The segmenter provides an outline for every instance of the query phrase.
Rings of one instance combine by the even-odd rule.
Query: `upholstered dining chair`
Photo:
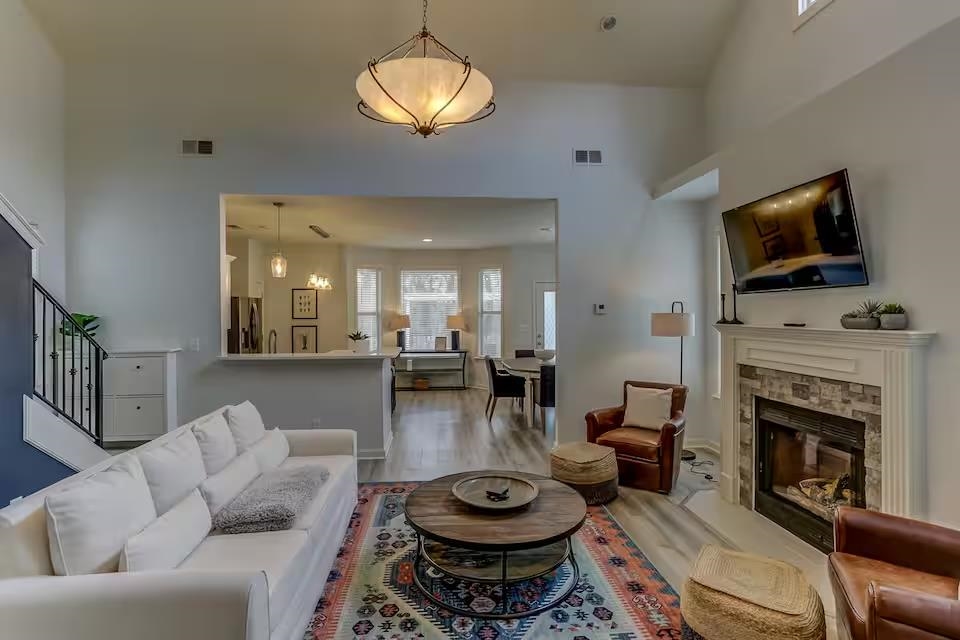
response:
[[[616,452],[621,485],[668,494],[676,484],[680,468],[680,456],[682,452],[686,418],[684,412],[688,388],[682,385],[635,381],[625,381],[624,386],[624,402],[621,406],[595,410],[586,414],[587,432],[588,441],[613,448]],[[623,426],[629,386],[671,391],[670,419],[665,422],[659,430],[644,428]]]
[[[499,371],[493,359],[487,355],[485,359],[488,375],[488,384],[489,394],[485,411],[488,421],[492,420],[496,407],[499,398],[512,398],[519,399],[522,407],[525,396],[526,378]]]
[[[545,433],[546,427],[546,408],[556,408],[556,365],[543,364],[540,368],[540,373],[539,378],[533,386],[534,392],[533,402],[540,407],[541,427]]]
[[[531,349],[515,349],[515,358],[531,358],[535,357],[535,350]]]

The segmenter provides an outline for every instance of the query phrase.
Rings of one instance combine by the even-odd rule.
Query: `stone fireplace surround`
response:
[[[917,331],[867,331],[747,325],[716,325],[722,340],[721,437],[720,493],[726,501],[752,509],[755,455],[753,447],[755,395],[864,421],[866,425],[867,487],[866,506],[891,514],[923,518],[926,510],[923,454],[925,426],[925,351],[935,333]]]

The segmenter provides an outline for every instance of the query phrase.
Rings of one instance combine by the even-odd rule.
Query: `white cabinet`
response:
[[[103,433],[105,442],[148,441],[178,427],[177,410],[177,396],[176,361],[179,350],[161,351],[111,351],[109,357],[104,363]]]

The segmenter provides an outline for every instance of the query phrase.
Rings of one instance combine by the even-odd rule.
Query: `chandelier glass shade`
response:
[[[411,134],[428,137],[445,128],[477,121],[492,115],[496,108],[492,83],[488,77],[474,68],[467,58],[460,56],[444,45],[428,30],[426,22],[427,1],[424,1],[424,23],[421,31],[383,56],[370,61],[356,81],[356,89],[361,99],[357,108],[362,115],[379,122],[407,127]]]
[[[280,237],[280,213],[283,203],[279,202],[273,203],[277,210],[277,248],[271,260],[270,265],[271,274],[273,278],[281,279],[286,277],[287,273],[287,261],[281,252]]]
[[[308,278],[307,286],[320,290],[332,290],[332,283],[328,277],[317,273],[311,273]]]

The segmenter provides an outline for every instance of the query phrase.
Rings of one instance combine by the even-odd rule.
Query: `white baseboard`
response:
[[[23,441],[76,471],[84,470],[110,457],[110,454],[99,447],[72,425],[66,422],[40,401],[28,396],[23,397]]]
[[[685,448],[692,449],[699,449],[704,450],[718,457],[720,456],[720,447],[719,443],[703,438],[692,438],[684,440]]]

